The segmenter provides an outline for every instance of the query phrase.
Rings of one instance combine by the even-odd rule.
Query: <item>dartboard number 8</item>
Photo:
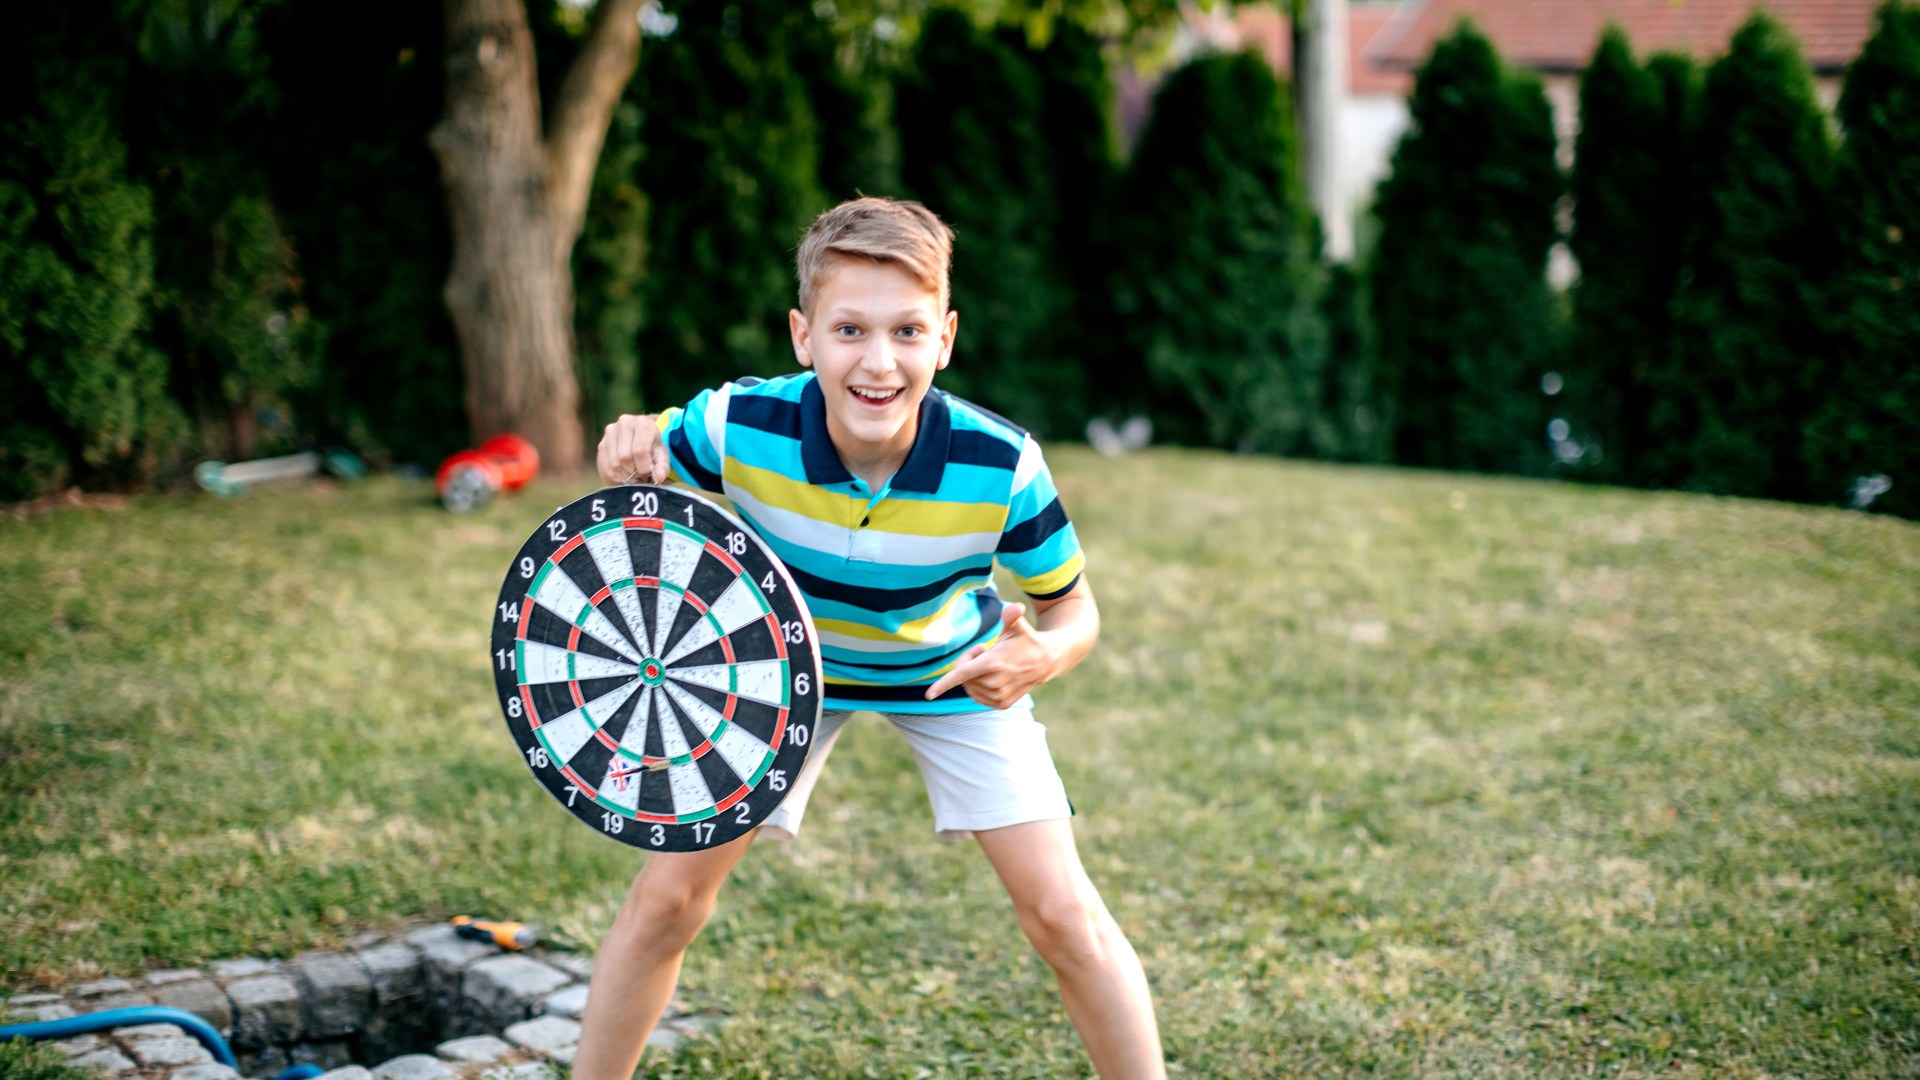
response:
[[[699,851],[738,839],[767,817],[789,791],[807,756],[820,709],[820,668],[812,621],[786,570],[751,531],[719,506],[686,490],[642,485],[605,489],[559,509],[539,525],[512,561],[495,610],[490,659],[503,714],[524,762],[554,798],[595,831],[644,850]]]

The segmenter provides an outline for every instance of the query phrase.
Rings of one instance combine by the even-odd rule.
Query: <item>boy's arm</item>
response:
[[[1035,600],[1036,621],[1031,624],[1021,617],[1026,606],[1016,602],[1003,608],[1003,633],[991,647],[977,646],[925,693],[929,701],[959,684],[974,701],[999,710],[1015,703],[1037,685],[1047,682],[1077,665],[1091,649],[1099,634],[1099,614],[1095,600],[1084,574],[1067,593],[1048,600]]]

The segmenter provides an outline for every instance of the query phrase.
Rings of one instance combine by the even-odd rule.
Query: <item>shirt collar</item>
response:
[[[948,403],[943,392],[930,388],[920,404],[915,442],[903,464],[890,482],[891,489],[931,494],[938,491],[949,454],[951,427]],[[839,458],[833,446],[827,424],[824,396],[816,376],[808,380],[801,394],[801,454],[808,482],[817,486],[852,482],[853,478]]]

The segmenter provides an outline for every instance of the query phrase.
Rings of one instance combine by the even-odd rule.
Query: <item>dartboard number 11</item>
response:
[[[812,621],[786,570],[758,538],[732,515],[699,495],[676,488],[631,486],[605,489],[561,508],[536,528],[509,568],[493,618],[491,664],[507,726],[528,768],[560,803],[595,831],[644,850],[698,851],[737,839],[765,819],[785,796],[804,765],[820,710],[821,675]]]

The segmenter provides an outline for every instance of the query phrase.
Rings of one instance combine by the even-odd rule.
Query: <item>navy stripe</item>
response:
[[[991,575],[991,561],[956,571],[936,581],[915,588],[897,589],[875,588],[851,585],[814,575],[790,564],[786,567],[806,597],[841,602],[877,615],[909,609],[933,599],[946,596],[956,584],[969,578],[983,578]]]
[[[1027,594],[1037,601],[1049,601],[1065,596],[1077,585],[1083,575],[1077,573],[1065,587],[1045,594]]]
[[[1016,469],[1019,459],[1019,449],[985,432],[956,428],[950,434],[950,461],[957,464],[985,466],[1012,471]]]
[[[869,702],[912,701],[925,701],[925,689],[931,685],[930,681],[922,684],[895,686],[863,686],[843,685],[830,683],[825,686],[828,699]],[[968,698],[964,685],[957,685],[932,700],[943,701]]]
[[[1001,553],[1020,553],[1034,550],[1055,533],[1070,523],[1057,496],[1035,516],[1008,530],[1004,533],[997,549]]]
[[[699,462],[685,433],[684,413],[682,422],[674,426],[669,438],[669,450],[678,460],[688,480],[701,490],[718,493],[722,491],[722,478],[708,470]]]
[[[801,412],[798,402],[767,395],[744,395],[736,393],[730,397],[728,422],[795,439],[801,438],[802,432]]]

